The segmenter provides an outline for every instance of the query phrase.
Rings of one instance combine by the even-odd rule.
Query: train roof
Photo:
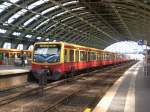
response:
[[[121,53],[115,53],[107,51],[103,51],[105,50],[95,48],[84,46],[71,43],[66,43],[68,42],[59,41],[61,42],[37,42],[34,44],[62,44],[76,47],[81,48],[85,48],[93,50],[105,52],[105,53],[118,54],[119,55]]]

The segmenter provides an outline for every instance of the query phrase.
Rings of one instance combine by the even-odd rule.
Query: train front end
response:
[[[63,51],[62,48],[63,44],[60,42],[38,42],[40,43],[36,43],[34,46],[33,54],[32,59],[32,70],[30,76],[32,73],[32,77],[35,77],[33,78],[39,80],[43,74],[44,75],[46,76],[48,80],[57,80],[61,78],[62,74],[62,67],[63,59],[62,55]]]

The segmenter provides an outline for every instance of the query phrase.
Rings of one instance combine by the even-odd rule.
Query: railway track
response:
[[[112,80],[106,80],[112,76],[109,74],[107,75],[102,75],[95,78],[97,79],[90,81],[87,80],[86,84],[84,84],[84,86],[77,88],[79,89],[74,90],[67,95],[60,99],[56,102],[49,106],[41,112],[61,112],[59,111],[64,112],[83,112],[83,110],[87,107],[94,108],[94,107],[96,104],[94,101],[95,101],[102,97],[105,92],[113,83],[118,77],[117,75],[116,79],[112,78]],[[78,97],[83,95],[84,94],[88,95],[87,94],[86,92],[89,91],[90,95],[92,90],[95,90],[93,91],[100,93],[98,94],[97,94],[92,97],[92,99],[90,98],[84,99],[86,101],[83,101],[83,99],[81,99]],[[70,104],[72,105],[76,105],[77,104],[81,106],[82,104],[82,107],[72,110],[68,111],[70,110],[66,109],[66,105],[71,105]],[[98,82],[105,84],[105,90],[101,91],[98,90],[101,88],[95,87],[97,88],[93,88]],[[120,73],[122,72],[121,70]],[[95,103],[95,105],[93,104]],[[83,105],[84,103],[84,107]],[[92,101],[89,101],[90,100]]]
[[[15,93],[8,95],[1,99],[0,100],[0,106],[3,106],[12,102],[15,102],[16,100],[31,96],[35,94],[39,93],[39,92],[41,89],[42,88],[37,85],[33,84],[34,85],[30,84],[25,88],[27,88],[26,90]],[[94,73],[97,73],[108,70],[109,69],[115,67],[113,66],[105,68],[104,68],[100,70],[96,70],[89,73],[86,73],[76,76],[66,79],[61,80],[56,82],[53,82],[49,84],[45,87],[42,89],[45,91],[47,91],[53,88],[64,85],[71,85],[71,83],[72,83],[78,79],[78,80],[81,79],[86,78],[84,77],[90,76]],[[88,88],[89,84],[84,85],[86,86],[79,88],[81,89],[74,90],[68,94],[64,97],[58,100],[58,102],[54,103],[53,104],[53,105],[47,107],[43,112],[49,111],[55,108],[56,106],[61,105],[61,103],[65,101],[71,97],[72,97],[77,94],[81,92],[81,91],[85,91]],[[115,70],[119,69],[118,68],[113,69]],[[120,69],[122,69],[122,66],[119,67],[121,67]],[[130,64],[126,65],[126,66],[130,66],[128,65]],[[1,96],[2,91],[0,94]],[[22,89],[25,87],[21,88]],[[116,67],[116,65],[114,66]],[[110,69],[109,71],[111,71]],[[104,77],[106,77],[105,75]]]

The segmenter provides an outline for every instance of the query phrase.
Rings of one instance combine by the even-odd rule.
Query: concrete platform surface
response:
[[[31,68],[30,66],[21,67],[10,65],[0,65],[0,76],[10,75],[11,73],[11,75],[16,74],[29,72]]]
[[[125,72],[123,76],[117,80],[113,86],[112,86],[101,100],[97,105],[93,112],[149,112],[150,110],[150,89],[150,65],[148,68],[148,75],[144,75],[143,63],[144,62],[140,61]]]

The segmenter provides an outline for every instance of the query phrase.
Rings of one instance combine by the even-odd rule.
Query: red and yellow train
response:
[[[62,42],[36,42],[34,46],[33,56],[32,63],[32,75],[37,78],[38,71],[43,70],[48,70],[48,72],[46,74],[48,79],[53,80],[57,80],[61,78],[64,74],[70,72],[75,71],[92,68],[115,64],[129,61],[129,57],[126,56],[122,54],[115,53],[104,51],[99,49],[82,46],[68,43]]]

